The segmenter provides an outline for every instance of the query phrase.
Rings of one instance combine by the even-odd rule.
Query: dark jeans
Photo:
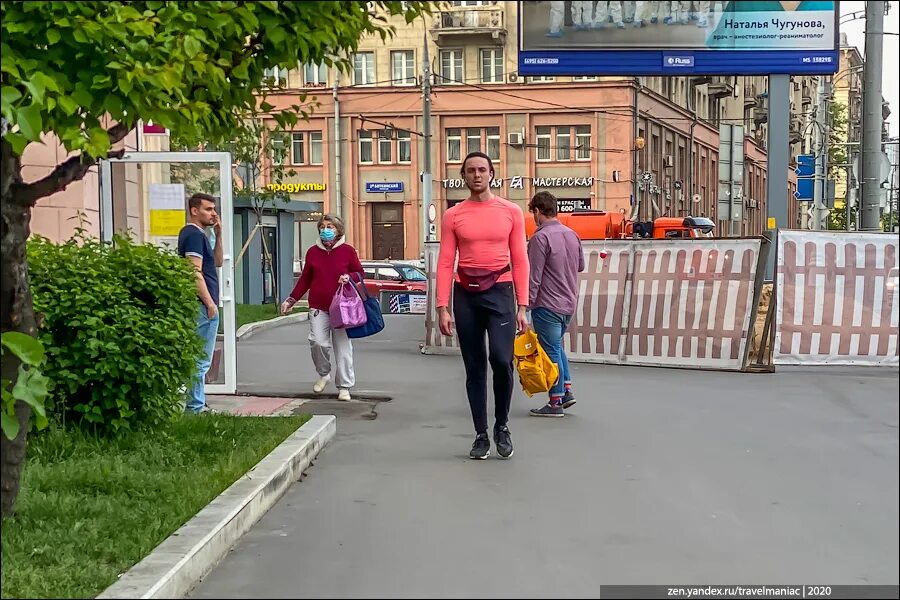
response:
[[[455,325],[466,372],[466,389],[476,433],[486,433],[488,424],[487,415],[487,364],[490,363],[493,376],[493,391],[495,402],[495,428],[507,424],[511,401],[514,380],[513,349],[516,333],[516,308],[512,283],[503,282],[496,284],[487,291],[479,293],[466,292],[459,284],[454,285],[453,296],[453,306]],[[485,332],[488,339],[487,350],[485,346]]]
[[[538,337],[539,342],[551,361],[557,365],[559,370],[559,377],[556,383],[549,392],[550,398],[561,398],[565,393],[564,383],[571,383],[568,360],[562,342],[564,336],[572,317],[568,315],[563,315],[542,307],[532,309],[532,319],[534,330]]]

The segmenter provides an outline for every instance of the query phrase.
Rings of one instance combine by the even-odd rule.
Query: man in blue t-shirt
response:
[[[197,192],[188,199],[190,222],[180,231],[178,241],[178,254],[189,259],[196,269],[198,297],[199,302],[197,322],[199,334],[204,343],[205,352],[197,364],[198,373],[195,377],[185,411],[197,414],[207,410],[204,391],[204,381],[212,360],[218,328],[219,318],[218,312],[219,290],[217,268],[223,265],[223,253],[221,224],[217,215],[215,197]],[[206,227],[213,227],[215,234],[215,249],[213,249],[205,232]]]

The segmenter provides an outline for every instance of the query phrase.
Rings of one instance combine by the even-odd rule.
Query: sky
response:
[[[884,28],[886,33],[894,34],[882,36],[883,44],[883,51],[882,96],[889,102],[892,113],[889,119],[891,136],[897,136],[900,132],[900,86],[896,75],[896,69],[900,61],[900,36],[897,35],[900,30],[900,1],[895,0],[888,2],[891,11],[885,16]],[[841,20],[847,19],[852,13],[860,12],[860,18],[841,25],[841,32],[847,33],[848,43],[859,48],[860,52],[865,56],[865,21],[864,14],[866,1],[850,1],[842,0],[840,4]]]

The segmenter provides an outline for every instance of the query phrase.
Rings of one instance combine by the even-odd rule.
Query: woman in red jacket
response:
[[[355,249],[344,241],[344,224],[337,216],[327,214],[318,221],[319,240],[307,252],[301,276],[290,295],[281,306],[281,314],[287,314],[308,291],[310,333],[309,338],[312,358],[319,377],[313,388],[314,392],[321,393],[331,379],[332,364],[331,351],[335,353],[335,380],[338,390],[338,399],[346,401],[351,399],[349,391],[355,384],[353,365],[352,345],[345,330],[332,328],[329,313],[331,302],[340,285],[350,280],[350,274],[357,273],[363,278],[363,269]]]

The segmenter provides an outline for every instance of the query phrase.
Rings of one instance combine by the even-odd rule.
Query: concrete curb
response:
[[[233,484],[102,593],[96,598],[182,598],[212,570],[242,536],[250,529],[302,474],[336,432],[336,418],[331,415],[313,417],[264,458],[250,471]]]
[[[246,324],[240,327],[236,333],[236,340],[241,341],[249,338],[256,333],[277,327],[302,322],[308,320],[309,316],[308,312],[303,312],[274,318],[269,320],[255,322]]]

